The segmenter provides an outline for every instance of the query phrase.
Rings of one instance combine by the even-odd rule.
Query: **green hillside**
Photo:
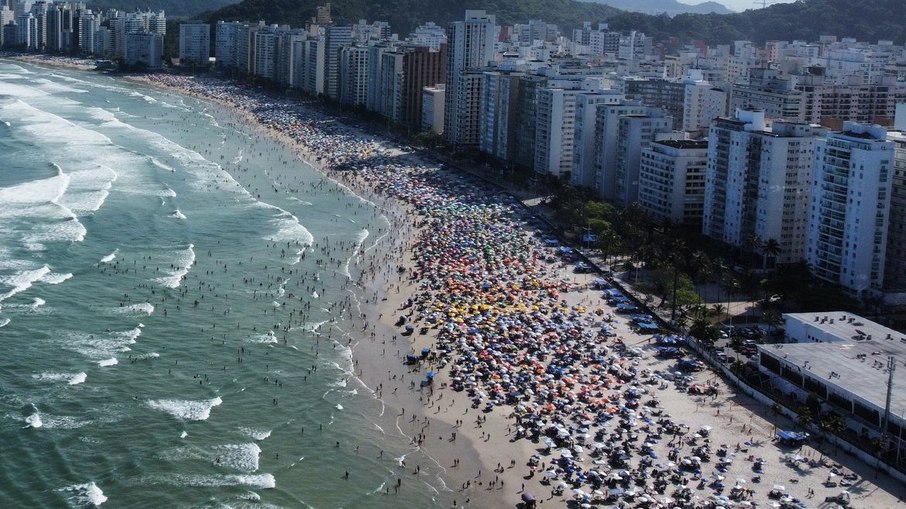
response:
[[[563,29],[570,29],[581,25],[582,20],[599,21],[618,12],[615,8],[600,4],[565,0],[398,0],[391,1],[356,0],[332,0],[331,5],[334,22],[355,22],[360,19],[388,21],[393,31],[405,35],[421,23],[432,21],[441,24],[463,19],[465,9],[483,9],[496,16],[498,23],[508,25],[538,19],[557,24]],[[316,5],[323,4],[328,0],[246,0],[239,4],[228,6],[209,15],[209,20],[263,20],[269,23],[285,23],[295,26],[302,26],[315,15]]]
[[[180,18],[188,18],[196,16],[205,11],[212,11],[236,3],[240,0],[94,0],[87,3],[90,8],[94,10],[118,9],[127,11],[144,10],[165,10],[167,17]]]
[[[430,21],[442,24],[463,18],[465,9],[483,9],[497,16],[498,23],[505,25],[539,19],[558,24],[564,31],[580,26],[583,21],[608,21],[613,29],[638,29],[662,41],[674,37],[682,40],[703,39],[713,44],[745,39],[761,42],[774,39],[785,40],[799,39],[812,41],[825,34],[854,37],[866,41],[889,39],[901,44],[906,42],[906,10],[902,0],[805,0],[732,14],[682,14],[672,17],[665,15],[649,15],[621,11],[602,4],[564,0],[404,0],[377,2],[373,0],[333,0],[332,7],[334,20],[338,22],[354,22],[360,19],[389,21],[393,30],[403,35],[419,24]],[[327,0],[246,0],[241,3],[227,6],[206,16],[210,20],[264,20],[269,23],[287,23],[294,26],[302,26],[314,15],[316,6]]]
[[[888,39],[900,44],[906,42],[906,9],[903,0],[800,0],[794,3],[778,4],[762,9],[754,9],[739,13],[726,15],[706,14],[682,14],[671,18],[666,16],[651,16],[623,11],[608,20],[614,29],[638,29],[660,40],[676,36],[682,40],[703,39],[711,43],[719,43],[742,39],[763,42],[767,40],[798,40],[815,41],[821,35],[834,35],[872,42],[882,39]]]

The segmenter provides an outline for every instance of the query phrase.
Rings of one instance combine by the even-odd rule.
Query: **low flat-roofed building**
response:
[[[896,447],[906,430],[906,369],[902,364],[906,357],[906,335],[851,313],[836,311],[830,312],[785,314],[787,344],[759,345],[759,368],[773,379],[772,386],[794,386],[801,395],[816,394],[827,407],[850,421],[850,427],[860,433],[862,426],[875,436],[883,430],[889,372],[888,361],[891,356],[899,366],[895,366],[890,411],[889,433],[892,438],[891,447]]]

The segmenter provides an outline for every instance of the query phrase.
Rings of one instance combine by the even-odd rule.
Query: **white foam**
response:
[[[221,398],[217,397],[213,399],[197,401],[198,400],[179,400],[173,399],[151,400],[146,403],[150,408],[162,411],[182,420],[199,421],[207,420],[213,407],[219,406],[222,402]]]
[[[100,488],[92,481],[87,483],[74,485],[59,489],[60,492],[70,493],[69,500],[71,505],[82,507],[97,507],[105,503],[108,499]]]
[[[259,466],[259,458],[261,451],[260,447],[255,443],[246,443],[244,444],[232,444],[216,446],[212,449],[214,449],[216,464],[221,467],[232,469],[247,473],[252,473],[258,470]]]
[[[105,359],[98,362],[98,366],[101,367],[109,367],[114,366],[118,364],[118,359],[114,357],[114,358]]]
[[[115,313],[120,314],[138,314],[151,315],[154,311],[154,306],[147,302],[139,303],[127,305],[115,308],[112,308]]]
[[[299,243],[307,246],[313,244],[314,238],[307,228],[302,224],[296,216],[280,208],[265,204],[270,208],[274,208],[280,211],[270,222],[277,230],[274,234],[265,237],[265,240],[273,242],[288,242]]]
[[[40,282],[51,285],[56,285],[60,284],[73,277],[73,273],[48,273],[40,279]]]
[[[70,385],[77,385],[85,382],[87,378],[87,374],[83,372],[77,373],[67,373],[45,372],[43,373],[31,375],[37,380],[44,382],[54,382],[52,383],[64,382]]]
[[[150,352],[148,353],[135,355],[135,356],[131,357],[136,360],[145,360],[159,358],[160,354],[156,352]]]
[[[33,300],[33,302],[30,307],[34,310],[38,311],[38,309],[46,304],[46,300],[36,297]]]
[[[345,408],[340,404],[339,403],[336,405],[336,409],[338,410],[342,410]]]
[[[263,344],[275,344],[279,342],[273,331],[269,331],[265,334],[263,334],[253,338],[251,342]]]
[[[63,348],[76,352],[93,360],[110,364],[100,364],[104,367],[115,365],[115,354],[131,351],[129,345],[134,344],[142,332],[140,326],[129,330],[91,334],[80,332],[60,332],[58,340]]]
[[[0,328],[2,328],[9,324],[10,323],[10,319],[6,318],[0,318]]]
[[[112,253],[103,257],[100,261],[100,263],[108,264],[114,261],[118,253],[118,249],[115,249]]]
[[[143,479],[146,482],[153,484],[165,484],[186,487],[215,487],[238,486],[248,486],[263,489],[271,489],[275,488],[276,484],[274,476],[270,474],[232,475],[197,475],[174,474],[166,476],[161,476]]]
[[[34,283],[39,281],[45,276],[51,272],[50,268],[46,265],[36,270],[26,270],[10,276],[0,277],[0,284],[13,287],[5,293],[0,293],[0,302],[4,301],[17,294],[28,290]]]
[[[27,425],[26,427],[35,428],[35,429],[43,427],[43,423],[41,417],[37,411],[35,412],[26,417],[25,421]]]
[[[185,431],[182,431],[180,435],[180,438],[183,439],[187,437],[188,435],[189,434]]]
[[[239,427],[240,431],[244,434],[258,441],[264,440],[270,437],[273,431],[270,430],[257,428],[243,427]]]
[[[187,249],[178,253],[176,259],[173,263],[175,269],[170,275],[154,279],[165,287],[176,289],[180,286],[183,278],[190,271],[196,260],[196,255],[194,249],[194,245],[190,244]]]
[[[188,218],[178,209],[177,208],[174,212],[169,215],[169,217],[177,219],[179,219],[184,220]]]

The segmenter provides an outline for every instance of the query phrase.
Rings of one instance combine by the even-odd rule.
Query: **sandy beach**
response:
[[[379,242],[361,250],[355,261],[355,282],[369,299],[348,309],[361,319],[362,329],[351,341],[357,378],[395,413],[395,427],[439,467],[457,507],[513,507],[518,504],[552,507],[797,507],[833,507],[826,499],[848,500],[853,507],[899,507],[905,494],[901,485],[849,456],[813,447],[814,441],[792,450],[773,441],[777,429],[795,429],[763,406],[733,392],[709,369],[676,375],[678,361],[660,356],[657,347],[677,339],[640,333],[635,324],[645,317],[617,313],[617,300],[605,301],[606,280],[573,271],[569,253],[541,230],[521,204],[508,195],[418,157],[385,140],[341,124],[328,115],[306,105],[250,91],[229,82],[163,75],[132,78],[144,84],[224,105],[244,121],[296,150],[297,156],[378,208],[393,226]],[[400,459],[399,469],[418,480],[423,466]],[[385,488],[388,495],[407,487],[398,485]]]

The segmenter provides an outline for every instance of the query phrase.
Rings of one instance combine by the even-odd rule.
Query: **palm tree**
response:
[[[721,315],[726,311],[726,307],[722,304],[721,303],[717,303],[712,306],[711,310],[712,314],[720,318]]]
[[[762,244],[762,253],[763,257],[762,264],[762,268],[768,268],[768,260],[772,261],[770,269],[771,268],[776,265],[776,259],[782,252],[782,247],[779,241],[773,238],[770,238]]]
[[[763,240],[756,234],[754,233],[746,237],[745,242],[745,250],[752,254],[747,257],[750,261],[750,267],[754,265],[755,256],[762,248],[764,244]]]

